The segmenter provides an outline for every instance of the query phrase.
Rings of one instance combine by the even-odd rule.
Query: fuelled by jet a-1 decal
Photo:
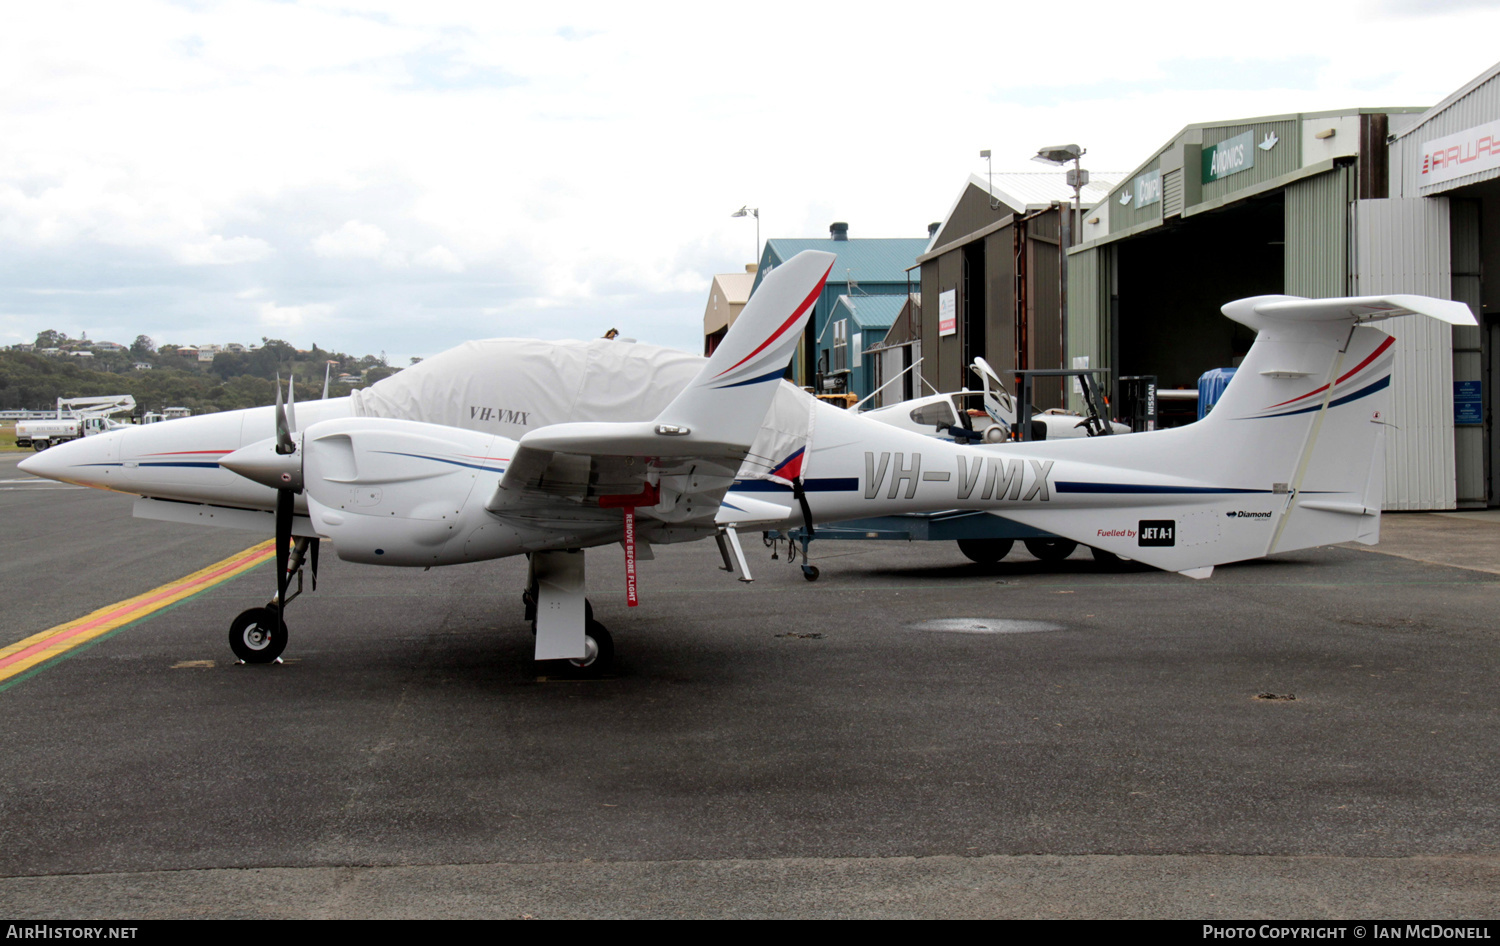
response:
[[[287,645],[286,593],[326,540],[345,561],[423,568],[527,554],[530,567],[523,600],[536,629],[535,658],[600,668],[614,648],[584,597],[584,549],[615,543],[626,546],[628,603],[636,604],[636,558],[657,544],[717,537],[723,553],[741,560],[736,532],[944,509],[980,509],[1112,553],[1201,579],[1219,564],[1322,544],[1377,541],[1383,485],[1383,447],[1393,354],[1390,336],[1364,323],[1416,313],[1454,324],[1476,324],[1464,304],[1407,295],[1330,299],[1264,296],[1228,303],[1222,312],[1258,332],[1255,343],[1210,416],[1187,427],[1121,436],[971,445],[939,440],[822,404],[782,379],[835,258],[808,250],[770,272],[710,359],[621,340],[575,342],[499,339],[468,343],[346,397],[224,413],[111,432],[46,450],[20,464],[35,475],[137,495],[136,516],[271,532],[278,552],[276,595],[231,622],[230,645],[245,662],[273,661]]]

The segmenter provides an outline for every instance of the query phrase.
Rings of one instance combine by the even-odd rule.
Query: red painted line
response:
[[[1333,384],[1335,385],[1342,383],[1371,363],[1374,359],[1388,349],[1394,342],[1394,337],[1388,337],[1376,350],[1357,366],[1336,380]],[[1330,385],[1326,384],[1301,396],[1268,407],[1263,410],[1270,410],[1308,398],[1323,392],[1328,389]]]
[[[831,271],[831,265],[820,278],[808,296],[789,318],[758,347],[738,362],[718,374],[715,378],[721,377],[739,367],[766,348],[787,330],[814,302],[817,296],[821,293],[827,277]]]
[[[158,601],[178,594],[187,589],[201,585],[234,570],[252,559],[271,556],[275,550],[262,550],[241,557],[208,574],[202,575],[190,582],[175,583],[148,598],[130,602],[77,626],[52,635],[23,650],[11,654],[0,660],[0,669],[22,660],[41,651],[49,649],[59,642],[64,641],[90,630],[117,617],[130,614]]]

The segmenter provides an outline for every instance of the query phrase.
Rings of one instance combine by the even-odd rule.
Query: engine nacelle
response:
[[[482,505],[495,488],[515,447],[515,441],[497,435],[413,421],[357,417],[323,421],[308,428],[303,437],[303,477],[308,509],[314,529],[331,540],[341,560],[384,565],[423,566],[469,560],[462,552],[468,534],[491,522]]]

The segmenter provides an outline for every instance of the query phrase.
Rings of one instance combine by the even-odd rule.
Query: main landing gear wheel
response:
[[[1028,552],[1041,561],[1053,563],[1062,561],[1070,556],[1077,548],[1077,542],[1061,538],[1029,538],[1024,540],[1024,544]]]
[[[612,636],[605,626],[596,620],[593,615],[592,602],[585,599],[585,657],[578,659],[569,659],[561,661],[543,661],[535,664],[539,671],[550,664],[555,668],[560,665],[566,667],[569,675],[575,677],[598,677],[612,668],[615,650]],[[535,602],[528,591],[522,598],[526,601],[532,636],[536,636]]]
[[[285,649],[288,639],[287,628],[277,609],[267,607],[250,609],[242,613],[232,622],[229,634],[229,642],[232,650],[239,659],[250,664],[269,663],[278,658]]]
[[[1105,550],[1090,546],[1090,551],[1094,559],[1099,565],[1109,568],[1123,568],[1129,564],[1133,564],[1133,560],[1126,558]]]
[[[960,552],[972,561],[979,564],[994,564],[1005,558],[1013,548],[1014,539],[958,539],[957,544]]]
[[[1091,553],[1096,563],[1103,569],[1119,571],[1141,570],[1147,568],[1136,560],[1097,548],[1090,547]]]
[[[586,623],[585,658],[567,660],[573,673],[586,676],[595,676],[606,672],[614,661],[614,646],[612,636],[603,625],[589,618]]]

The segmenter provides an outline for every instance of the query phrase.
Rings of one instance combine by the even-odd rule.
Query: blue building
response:
[[[801,251],[812,249],[833,253],[837,255],[823,291],[816,302],[792,368],[793,381],[799,385],[815,387],[818,393],[853,393],[862,397],[872,391],[873,372],[835,371],[834,309],[844,295],[854,304],[848,313],[837,317],[846,321],[848,332],[861,334],[860,341],[867,347],[880,341],[909,294],[920,289],[920,271],[913,269],[917,256],[927,249],[928,238],[877,238],[849,239],[847,223],[833,223],[827,239],[770,239],[765,242],[752,294],[766,274]],[[870,299],[888,296],[892,299],[889,318]],[[861,320],[868,311],[871,320],[867,328]],[[846,359],[849,355],[847,336],[843,341]],[[882,328],[875,330],[879,318],[885,318]]]
[[[855,295],[842,294],[837,297],[830,319],[828,355],[822,377],[835,382],[843,392],[857,395],[861,399],[873,392],[880,383],[877,360],[864,352],[882,342],[911,296],[903,295]]]

